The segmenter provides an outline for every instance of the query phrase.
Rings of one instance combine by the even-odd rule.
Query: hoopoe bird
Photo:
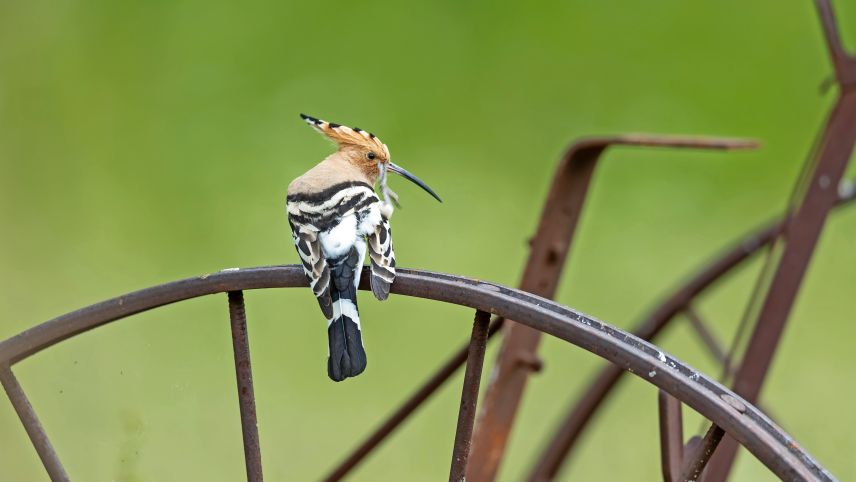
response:
[[[387,299],[395,274],[395,258],[389,221],[398,197],[387,185],[387,172],[396,173],[415,183],[442,203],[436,193],[417,177],[390,161],[388,147],[374,135],[361,129],[328,122],[301,114],[301,118],[317,131],[337,144],[338,150],[289,184],[287,192],[287,212],[294,243],[313,292],[327,321],[328,341],[328,375],[334,382],[357,376],[365,370],[367,361],[363,345],[357,302],[357,290],[368,244],[371,269],[371,289],[378,301]],[[373,187],[377,181],[384,200],[379,199]]]

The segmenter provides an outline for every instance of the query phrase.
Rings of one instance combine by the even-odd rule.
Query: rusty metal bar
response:
[[[786,222],[782,220],[741,239],[725,252],[664,300],[632,333],[645,340],[652,340],[657,337],[670,321],[686,307],[697,296],[734,268],[746,260],[777,237]],[[529,482],[543,482],[553,480],[582,432],[587,426],[596,411],[618,381],[625,372],[619,367],[608,365],[603,368],[589,385],[587,390],[571,408],[564,420],[539,459],[529,477]]]
[[[634,335],[546,299],[518,290],[473,279],[437,273],[398,268],[396,281],[390,290],[393,294],[417,297],[469,307],[511,319],[580,347],[638,376],[644,381],[664,390],[733,436],[776,475],[786,481],[820,480],[833,482],[833,477],[787,434],[754,406],[748,403],[739,412],[727,397],[739,400],[738,396],[709,377]],[[110,299],[52,319],[0,342],[0,364],[24,358],[81,333],[128,316],[179,301],[222,292],[265,288],[308,287],[301,265],[287,265],[222,271],[160,285]],[[661,362],[666,357],[668,367],[650,379],[646,371]],[[359,289],[369,290],[370,272],[365,267]]]
[[[687,454],[680,480],[683,482],[688,481],[697,481],[701,479],[704,470],[707,464],[724,435],[724,431],[714,423],[702,439],[688,447]]]
[[[833,65],[836,78],[836,82],[842,89],[851,88],[856,86],[856,57],[848,55],[840,36],[833,8],[829,0],[816,0],[816,4],[818,9],[823,29],[824,35]]]
[[[467,361],[470,344],[465,344],[456,352],[430,377],[397,409],[373,432],[344,459],[328,476],[322,479],[326,482],[336,482],[342,479],[396,429],[462,366]],[[487,337],[489,341],[498,331],[504,322],[504,318],[498,317],[489,326]]]
[[[690,454],[694,454],[697,450],[702,441],[702,436],[694,435],[689,438],[684,447],[685,461],[690,459],[685,455]]]
[[[661,389],[658,393],[658,407],[662,473],[664,482],[684,482],[679,480],[681,473],[681,466],[683,462],[683,428],[681,403],[676,399]]]
[[[229,312],[236,373],[237,389],[240,411],[247,478],[248,482],[261,482],[263,478],[262,466],[257,419],[254,395],[253,382],[243,292],[239,290],[228,291]]]
[[[684,309],[684,313],[692,326],[702,341],[716,360],[723,365],[724,372],[729,376],[733,374],[733,368],[731,365],[726,352],[702,319],[700,315],[691,304]]]
[[[477,309],[473,325],[464,378],[450,472],[449,482],[464,482],[471,445],[471,439],[475,420],[478,395],[486,347],[488,327],[491,314]]]
[[[818,0],[817,4],[841,91],[825,126],[816,157],[816,163],[806,190],[789,223],[784,234],[786,242],[747,346],[744,357],[737,370],[733,385],[735,391],[751,403],[757,402],[762,386],[772,362],[795,300],[829,212],[835,204],[838,196],[838,188],[856,143],[856,92],[853,75],[856,71],[856,57],[848,57],[842,47],[831,5],[828,0]],[[728,437],[723,443],[712,461],[708,476],[709,482],[724,482],[731,468],[739,446]]]
[[[789,216],[786,215],[779,221],[762,228],[734,243],[732,248],[727,250],[662,302],[643,323],[633,330],[634,335],[646,340],[654,340],[668,323],[698,296],[730,271],[776,239],[783,230]],[[553,480],[559,471],[582,431],[586,428],[594,413],[624,373],[619,367],[608,365],[596,376],[578,402],[572,405],[568,414],[535,465],[528,479],[531,482],[543,482]],[[848,205],[856,200],[856,187],[844,183],[840,192],[837,206]]]
[[[597,163],[602,153],[611,146],[635,146],[710,149],[742,149],[757,147],[757,142],[751,140],[714,138],[637,135],[585,139],[574,143],[565,153],[554,175],[552,185],[543,209],[538,228],[530,244],[530,253],[520,285],[521,289],[551,299],[557,288]],[[531,367],[519,360],[536,360],[540,333],[517,323],[507,323],[504,329],[503,343],[494,366],[492,376],[482,403],[479,426],[475,434],[472,457],[477,462],[470,465],[466,478],[471,482],[487,482],[495,479]]]
[[[68,482],[69,478],[59,458],[24,391],[8,365],[1,365],[0,370],[0,380],[34,447],[52,482]]]
[[[682,311],[691,301],[729,272],[777,238],[783,230],[789,216],[787,215],[778,221],[762,228],[734,243],[732,248],[727,250],[661,303],[648,318],[633,330],[634,335],[649,341],[655,339],[674,317]],[[582,432],[588,425],[597,409],[624,373],[619,367],[608,365],[596,375],[586,391],[570,409],[564,420],[539,458],[528,478],[529,482],[544,482],[554,480]],[[836,207],[848,205],[856,200],[856,185],[844,182],[839,190],[839,198]]]

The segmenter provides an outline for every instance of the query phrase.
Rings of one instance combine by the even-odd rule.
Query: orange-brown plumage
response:
[[[329,122],[302,114],[302,118],[317,131],[337,144],[339,155],[350,163],[357,167],[373,182],[377,179],[379,172],[378,165],[389,162],[390,156],[387,146],[376,136],[367,131]]]

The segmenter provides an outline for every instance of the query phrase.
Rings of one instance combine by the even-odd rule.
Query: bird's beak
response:
[[[436,193],[426,184],[417,177],[409,172],[403,168],[395,164],[390,161],[387,168],[390,171],[400,175],[404,177],[412,182],[416,184],[440,202],[442,203],[442,201]]]

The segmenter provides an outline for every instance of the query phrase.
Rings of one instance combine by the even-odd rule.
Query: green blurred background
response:
[[[806,153],[834,98],[817,90],[831,70],[814,8],[810,1],[628,2],[244,2],[241,6],[199,1],[6,1],[0,7],[0,339],[73,309],[139,288],[226,268],[297,262],[283,212],[286,184],[330,152],[329,144],[299,121],[298,111],[374,131],[390,146],[394,159],[427,181],[446,201],[442,206],[403,180],[392,180],[405,206],[394,218],[398,264],[516,285],[553,168],[570,140],[586,135],[637,132],[749,136],[763,140],[762,150],[733,153],[626,149],[610,151],[597,176],[557,300],[623,327],[631,327],[658,299],[741,233],[782,211]],[[240,480],[244,473],[225,294],[155,310],[74,338],[15,367],[72,478],[90,481]],[[371,363],[363,377],[337,385],[325,375],[326,329],[309,290],[269,290],[246,294],[264,464],[268,480],[317,480],[469,334],[471,310],[397,296],[382,304],[363,294],[364,333]],[[782,425],[843,481],[856,478],[853,350],[856,210],[843,210],[827,224],[763,397]],[[562,480],[659,480],[655,389],[635,377],[623,382],[564,471]],[[604,362],[582,350],[548,338],[542,346],[547,369],[531,382],[502,472],[502,480],[520,480],[566,406]],[[460,375],[356,472],[352,480],[441,480],[447,477],[461,380]],[[10,404],[0,400],[0,478],[13,482],[47,478]],[[760,264],[756,259],[706,297],[700,307],[724,340],[733,332]],[[684,323],[678,322],[660,341],[666,349],[707,372],[717,371]],[[856,1],[835,1],[845,40],[856,46]],[[762,465],[744,454],[737,463],[737,480],[773,480]],[[699,430],[701,420],[688,415],[687,432]]]

